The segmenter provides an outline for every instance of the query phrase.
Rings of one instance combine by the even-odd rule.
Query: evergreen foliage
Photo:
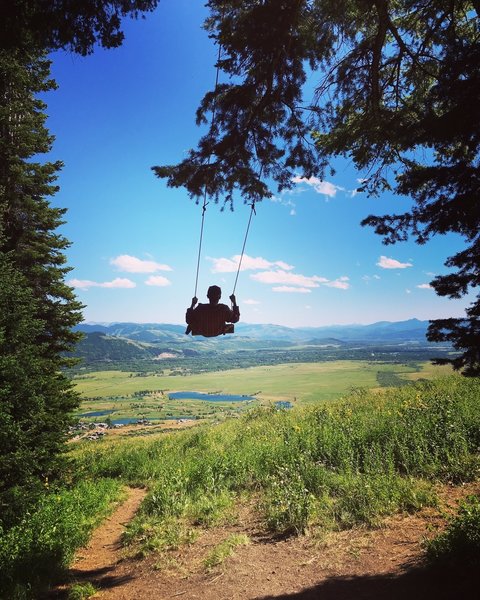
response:
[[[215,114],[211,127],[185,159],[176,165],[154,167],[154,172],[171,186],[185,186],[193,197],[200,197],[205,189],[215,200],[233,204],[235,190],[250,202],[272,195],[265,182],[273,178],[280,190],[293,186],[293,176],[324,176],[332,156],[347,156],[361,172],[369,173],[360,190],[376,195],[387,189],[411,196],[415,204],[406,213],[367,217],[362,224],[372,226],[388,245],[412,236],[421,245],[435,235],[456,232],[465,238],[466,249],[445,261],[453,273],[435,278],[431,284],[439,295],[458,298],[480,285],[480,210],[478,205],[480,134],[478,106],[480,91],[479,1],[461,0],[435,2],[326,0],[209,0],[210,16],[205,25],[222,50],[217,65],[226,75],[216,89],[206,94],[197,112],[197,123],[206,123],[210,112]],[[480,374],[480,295],[463,318],[432,321],[428,334],[432,341],[450,341],[464,354],[450,362],[467,375]],[[311,101],[304,98],[305,83],[316,91]]]
[[[38,56],[0,50],[0,126],[2,133],[0,145],[0,306],[0,371],[2,375],[0,390],[0,435],[2,451],[0,462],[0,493],[1,521],[4,526],[13,523],[38,496],[58,472],[61,462],[60,457],[71,411],[77,406],[78,400],[70,382],[60,370],[72,362],[63,358],[62,353],[71,350],[79,335],[71,330],[81,319],[81,306],[63,280],[69,268],[65,266],[64,250],[69,242],[55,231],[61,223],[64,210],[51,207],[47,198],[57,192],[54,183],[60,163],[38,163],[32,157],[49,151],[52,140],[44,126],[44,105],[35,95],[54,86],[48,79],[49,62]]]
[[[19,519],[58,473],[70,412],[78,405],[78,396],[61,369],[74,363],[66,357],[82,335],[72,329],[82,320],[81,305],[64,279],[69,270],[64,252],[70,243],[58,231],[66,211],[50,205],[50,199],[58,190],[55,181],[62,163],[42,161],[40,157],[50,151],[53,138],[45,127],[45,105],[38,96],[55,88],[55,83],[49,77],[50,62],[44,56],[49,50],[67,48],[83,54],[92,52],[96,41],[106,47],[121,45],[120,17],[128,15],[136,17],[143,11],[152,10],[157,4],[156,0],[117,0],[101,3],[90,0],[79,3],[65,2],[13,0],[0,6],[0,375],[0,440],[2,451],[0,462],[0,528],[9,527]]]
[[[101,2],[94,0],[84,0],[77,2],[66,0],[10,0],[1,7],[0,30],[1,45],[8,49],[39,50],[67,49],[85,55],[93,52],[96,42],[107,48],[113,48],[122,45],[124,35],[120,28],[122,17],[129,16],[136,18],[143,12],[152,11],[160,0],[112,0]]]

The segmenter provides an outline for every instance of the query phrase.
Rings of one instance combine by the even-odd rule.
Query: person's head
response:
[[[209,287],[207,293],[207,297],[212,304],[217,304],[219,301],[221,297],[221,288],[218,286],[214,285]]]

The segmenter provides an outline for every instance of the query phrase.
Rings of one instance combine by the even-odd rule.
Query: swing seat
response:
[[[199,304],[196,309],[188,309],[186,317],[188,326],[185,332],[187,335],[191,333],[193,336],[198,335],[205,337],[216,337],[220,335],[230,334],[234,334],[234,326],[233,322],[226,322],[226,311],[230,311],[226,305],[221,304],[213,306],[208,304]]]
[[[230,334],[234,333],[234,323],[225,323],[222,331],[218,333],[212,333],[210,329],[198,326],[193,329],[189,324],[187,327],[185,332],[187,335],[190,334],[193,336],[199,335],[205,337],[216,337],[220,335]]]

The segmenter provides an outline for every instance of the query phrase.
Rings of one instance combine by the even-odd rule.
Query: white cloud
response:
[[[308,178],[297,176],[292,177],[292,182],[297,183],[304,183],[312,187],[317,193],[325,195],[329,197],[335,197],[337,191],[345,191],[345,188],[335,185],[329,182],[323,181],[318,178],[313,176]]]
[[[112,281],[99,284],[101,286],[99,287],[110,288],[132,288],[136,287],[136,284],[132,281],[126,278],[116,278]]]
[[[319,287],[319,284],[328,282],[328,279],[316,276],[315,275],[310,277],[285,271],[281,269],[266,271],[250,275],[251,279],[267,284],[284,284],[290,286],[296,286],[308,288],[314,288]]]
[[[272,288],[272,291],[276,292],[291,293],[311,293],[311,289],[306,288],[302,287],[284,286],[276,286]]]
[[[340,289],[345,289],[343,290],[349,289],[350,285],[348,282],[349,278],[344,276],[332,281],[325,282],[324,284],[325,286]]]
[[[97,282],[89,280],[72,279],[68,281],[69,285],[75,288],[86,290],[92,287],[111,288],[132,288],[136,287],[136,284],[130,280],[125,278],[117,278],[109,282]]]
[[[424,283],[416,286],[417,288],[422,289],[433,289],[431,285],[428,283]]]
[[[132,273],[153,273],[159,271],[172,271],[171,267],[165,264],[161,264],[152,260],[144,260],[124,254],[110,260],[110,264],[116,266],[119,270]]]
[[[372,280],[379,280],[382,278],[378,275],[375,274],[371,276],[367,275],[362,276],[362,280],[368,282]]]
[[[251,257],[245,254],[244,254],[241,265],[241,271],[250,270],[268,269],[274,267],[278,267],[285,270],[292,270],[294,267],[282,261],[271,262],[261,257]],[[235,255],[230,258],[218,258],[206,257],[210,261],[214,264],[211,270],[212,273],[220,273],[237,272],[241,255]]]
[[[258,301],[253,299],[247,299],[242,301],[242,304],[249,305],[257,305],[262,304]]]
[[[386,269],[402,269],[413,266],[412,263],[403,263],[395,259],[386,257],[382,255],[379,260],[376,264],[380,267]]]
[[[407,288],[406,291],[405,289],[406,294],[411,294],[411,290]]]
[[[146,285],[150,286],[154,286],[163,287],[171,285],[171,281],[166,278],[162,276],[150,276],[145,282]]]

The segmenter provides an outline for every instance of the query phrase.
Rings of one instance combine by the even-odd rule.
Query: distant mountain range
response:
[[[426,342],[426,332],[429,322],[416,319],[412,319],[404,321],[396,322],[383,321],[367,325],[338,325],[315,327],[292,328],[278,325],[248,324],[242,323],[235,325],[235,335],[218,338],[231,340],[241,338],[256,341],[280,342],[290,344],[312,344],[316,345],[334,341],[338,344],[356,342],[364,342],[368,343],[381,342],[385,343],[392,342]],[[185,326],[169,324],[154,324],[124,323],[94,324],[82,323],[76,329],[86,333],[98,332],[108,336],[123,338],[139,342],[159,344],[159,343],[176,344],[215,342],[215,339],[195,338],[185,335]]]
[[[235,325],[235,334],[209,338],[186,336],[184,325],[149,323],[151,324],[126,323],[80,324],[76,329],[86,334],[77,346],[74,355],[83,359],[84,363],[139,361],[192,357],[202,355],[231,357],[231,360],[245,358],[246,354],[259,360],[262,353],[286,358],[302,352],[326,352],[349,357],[369,347],[373,352],[375,346],[390,347],[389,351],[430,347],[426,339],[428,321],[410,320],[398,322],[379,322],[368,325],[340,325],[317,327],[291,328],[277,325],[249,324],[241,323]]]
[[[244,323],[235,324],[235,334],[208,339],[201,337],[193,337],[185,335],[185,327],[181,325],[173,325],[162,323],[123,323],[95,324],[83,323],[76,328],[85,333],[99,333],[109,337],[120,338],[145,344],[191,346],[216,344],[220,339],[222,344],[229,345],[233,342],[245,345],[267,342],[271,345],[293,345],[304,344],[315,345],[357,343],[381,343],[418,342],[425,343],[428,322],[415,319],[397,322],[383,321],[369,325],[333,325],[321,327],[286,327],[279,325],[252,325]]]

